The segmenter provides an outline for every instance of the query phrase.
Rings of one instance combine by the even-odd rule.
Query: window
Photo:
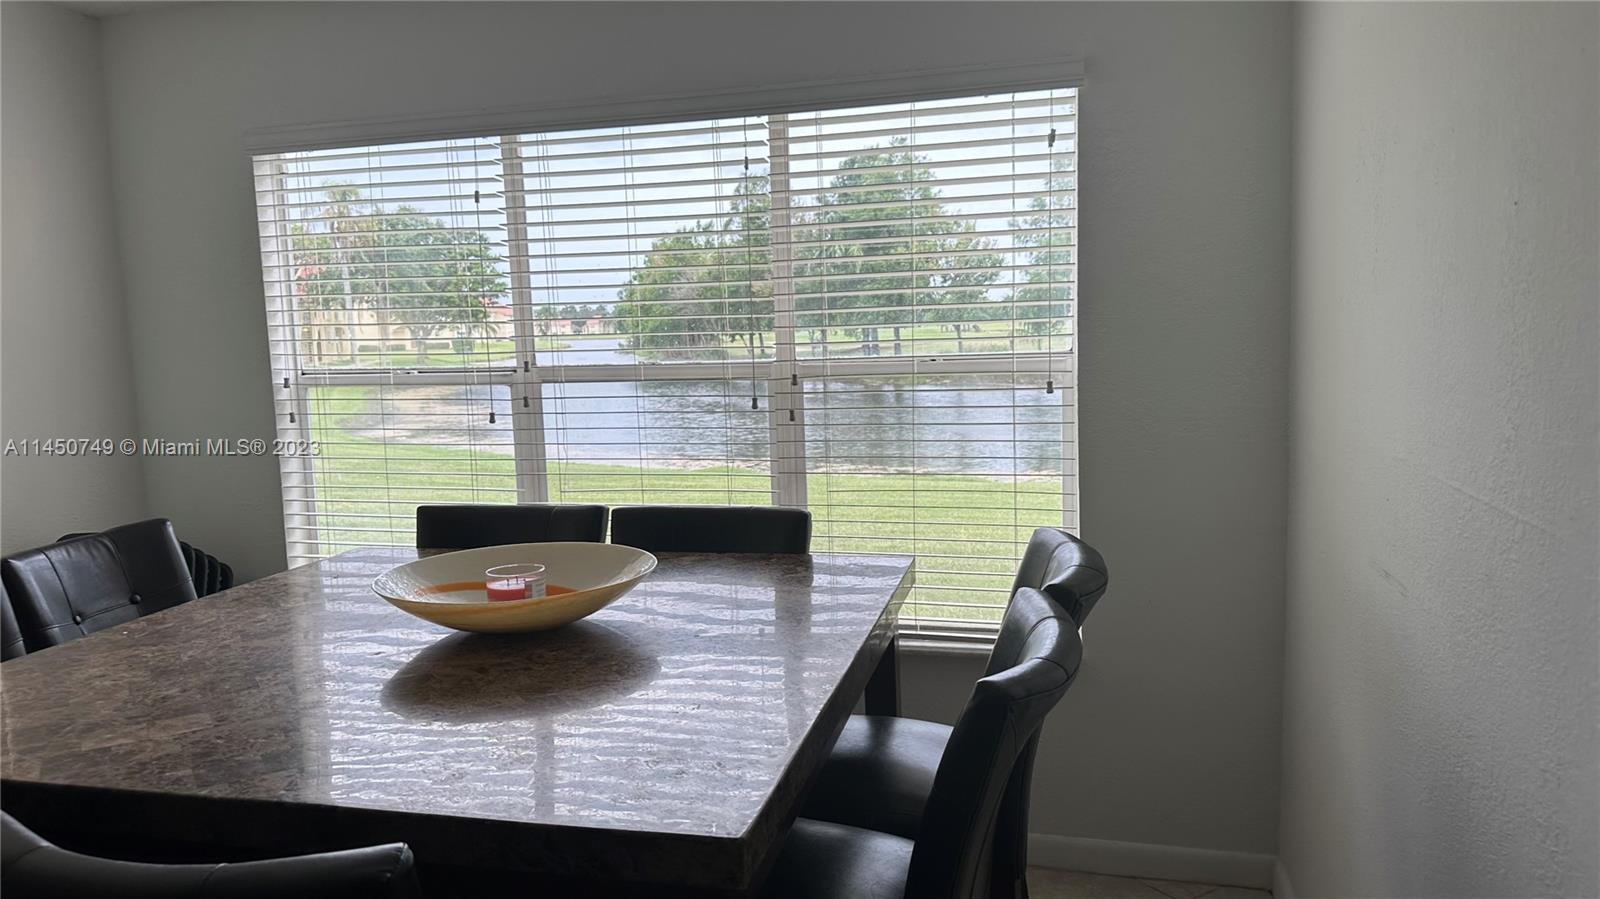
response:
[[[293,563],[363,545],[412,543],[415,505],[426,502],[778,503],[812,510],[816,552],[915,552],[920,564],[908,625],[936,635],[980,634],[996,620],[1022,547],[1036,525],[1076,526],[1076,88],[686,122],[536,133],[258,156],[254,159],[279,437],[318,448],[282,458],[286,538]]]

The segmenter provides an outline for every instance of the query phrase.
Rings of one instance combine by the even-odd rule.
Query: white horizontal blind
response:
[[[1074,286],[1076,96],[1074,90],[900,104],[790,116],[787,131],[796,305],[797,351],[803,376],[810,496],[822,546],[848,551],[915,551],[919,572],[913,618],[921,630],[951,631],[949,622],[996,619],[1027,537],[1038,524],[1076,526],[1072,303]]]
[[[780,504],[809,507],[816,521],[815,551],[917,553],[920,565],[910,625],[935,636],[979,632],[996,619],[1025,539],[1038,524],[1075,526],[1076,88],[857,108],[266,156],[255,160],[280,436],[318,441],[321,454],[283,461],[288,551],[298,561],[372,543],[410,543],[415,506],[423,501]]]
[[[763,268],[768,241],[767,134],[764,118],[750,118],[525,135],[514,140],[510,164],[518,174],[512,204],[527,223],[527,239],[516,258],[527,265],[532,329],[546,341],[534,372],[543,412],[548,498],[560,502],[745,505],[770,503],[773,476],[767,395],[772,357],[771,287]]]
[[[293,563],[360,545],[410,543],[416,504],[435,501],[513,502],[518,498],[509,407],[516,335],[507,297],[506,229],[500,147],[494,138],[257,157],[255,176],[279,437],[318,443],[319,455],[286,455],[281,462],[288,552]]]

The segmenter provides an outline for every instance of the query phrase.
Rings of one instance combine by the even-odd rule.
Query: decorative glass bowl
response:
[[[503,545],[442,554],[399,565],[374,580],[372,589],[392,605],[425,620],[458,630],[493,633],[545,630],[585,618],[624,594],[656,568],[657,558],[644,550],[612,544],[576,542]],[[545,595],[522,599],[489,599],[486,575],[488,568],[536,563],[545,566]]]

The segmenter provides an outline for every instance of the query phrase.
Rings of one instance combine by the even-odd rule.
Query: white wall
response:
[[[1292,534],[1281,861],[1297,896],[1600,896],[1597,610],[1597,452],[1600,165],[1600,7],[1593,5],[1349,5],[1306,6],[1298,23]]]
[[[0,5],[0,101],[3,112],[0,207],[0,439],[122,436],[136,435],[132,364],[115,242],[105,106],[97,22],[59,7],[10,2]],[[100,529],[144,517],[143,481],[139,461],[125,456],[63,458],[14,456],[0,461],[0,486],[6,511],[0,523],[0,553],[48,543],[67,531]]]
[[[1113,589],[1091,624],[1089,668],[1050,730],[1037,775],[1036,830],[1065,835],[1267,854],[1275,848],[1286,488],[1290,12],[1276,5],[665,4],[656,6],[511,4],[226,4],[144,11],[105,22],[106,63],[121,236],[143,429],[148,435],[271,435],[273,423],[246,129],[704,91],[951,66],[1079,57],[1090,77],[1082,112],[1082,522],[1113,565]],[[180,459],[147,464],[150,506],[251,577],[284,565],[277,469],[271,460]],[[976,669],[960,660],[918,660],[907,685],[911,709],[960,707]]]

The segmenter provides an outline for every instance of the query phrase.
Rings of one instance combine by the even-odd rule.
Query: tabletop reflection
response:
[[[574,710],[598,708],[627,697],[651,681],[661,667],[654,657],[640,648],[639,641],[618,627],[592,621],[581,621],[555,630],[528,634],[452,634],[424,648],[387,680],[379,697],[384,709],[411,719],[455,723],[546,718]]]

